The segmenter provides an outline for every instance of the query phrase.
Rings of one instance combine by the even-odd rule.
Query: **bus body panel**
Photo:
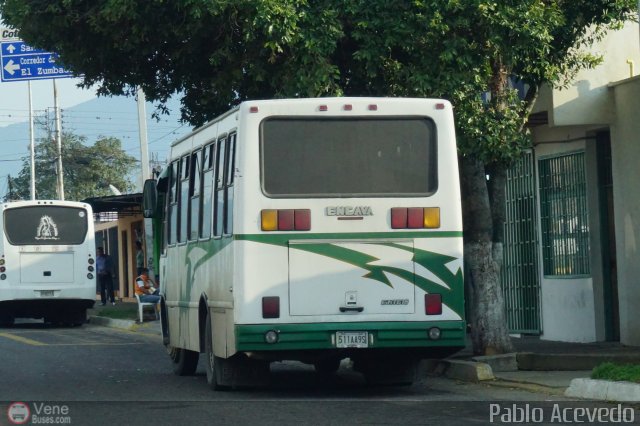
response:
[[[445,355],[449,348],[463,348],[465,335],[462,266],[462,225],[453,116],[450,103],[439,100],[360,98],[261,101],[244,102],[237,108],[172,145],[170,163],[225,135],[236,134],[236,143],[233,191],[233,234],[170,245],[161,256],[161,280],[166,301],[171,345],[197,351],[203,350],[200,338],[203,326],[200,301],[204,300],[213,319],[214,353],[227,358],[239,351],[256,355],[262,351],[288,351],[286,357],[301,359],[302,351],[336,349],[336,331],[367,330],[372,339],[369,348],[442,348]],[[272,117],[427,117],[435,123],[437,134],[437,190],[427,196],[275,197],[266,194],[262,185],[263,167],[261,160],[261,123]],[[311,217],[311,230],[306,232],[261,231],[261,211],[267,209],[309,209]],[[440,208],[440,226],[436,229],[391,229],[390,210],[397,208],[434,207]],[[430,316],[425,314],[425,295],[434,292],[442,295],[442,313]],[[279,318],[263,318],[263,297],[279,297]],[[349,208],[368,213],[357,220],[340,220],[328,210]],[[265,344],[263,334],[276,328],[284,340],[275,345]],[[443,331],[441,340],[428,340],[428,327],[438,327]],[[319,112],[319,105],[328,105],[328,112]],[[350,301],[363,310],[350,309]],[[342,109],[345,104],[353,106],[349,112]],[[378,105],[376,110],[368,109],[371,104]]]
[[[0,239],[0,254],[4,260],[5,279],[0,280],[0,314],[11,317],[42,318],[64,318],[66,314],[78,313],[77,318],[95,303],[96,292],[95,263],[95,250],[93,216],[90,205],[78,202],[37,200],[4,203],[0,204],[0,215],[3,221]],[[48,216],[47,209],[54,208],[69,208],[79,215],[84,231],[79,235],[82,241],[65,242],[64,231],[76,226],[72,223],[66,228],[56,228],[56,235],[49,238],[39,237],[26,244],[13,245],[7,233],[5,217],[7,212],[16,211],[26,222],[21,225],[21,238],[34,236],[38,233],[36,223],[29,222],[29,211],[13,209],[28,209],[33,208],[43,209],[38,218]],[[75,324],[82,320],[74,320]]]

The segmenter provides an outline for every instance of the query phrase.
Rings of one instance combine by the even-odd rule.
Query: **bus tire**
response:
[[[211,315],[207,313],[205,331],[206,376],[208,386],[213,390],[227,390],[231,386],[222,384],[222,359],[214,355],[212,333]]]
[[[4,327],[8,327],[13,326],[14,322],[14,317],[13,317],[9,315],[4,315],[0,316],[0,326]]]
[[[183,376],[193,375],[196,371],[199,357],[199,352],[191,351],[186,349],[167,346],[167,350],[172,361],[174,375]]]

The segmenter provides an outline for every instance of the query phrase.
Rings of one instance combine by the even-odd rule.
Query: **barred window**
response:
[[[539,161],[539,170],[542,238],[543,252],[543,271],[545,276],[567,276],[586,275],[590,274],[589,248],[589,230],[584,158],[584,152],[579,152],[552,158],[543,159]]]

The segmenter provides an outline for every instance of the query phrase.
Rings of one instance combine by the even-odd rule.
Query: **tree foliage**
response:
[[[129,177],[131,171],[137,164],[137,160],[124,152],[121,147],[121,142],[115,138],[100,138],[91,146],[87,146],[85,137],[66,132],[62,138],[62,158],[64,173],[64,179],[65,199],[77,201],[90,197],[113,195],[108,185],[112,185],[124,193],[132,191],[134,186]],[[43,138],[35,146],[35,183],[37,199],[57,199],[57,148],[55,142],[49,138]],[[13,199],[30,199],[30,157],[24,157],[23,165],[18,177],[13,180],[12,194],[8,195]]]
[[[182,95],[182,119],[197,126],[245,99],[347,95],[442,97],[451,100],[455,108],[464,205],[465,245],[473,291],[471,299],[475,352],[503,352],[510,349],[500,288],[504,211],[504,187],[506,168],[529,143],[524,127],[541,83],[563,88],[580,69],[597,65],[600,60],[583,49],[632,16],[637,7],[636,0],[309,0],[0,0],[0,10],[7,22],[20,29],[23,38],[37,47],[57,51],[66,65],[84,76],[84,86],[99,84],[101,94],[133,93],[133,87],[141,86],[149,99],[162,103],[175,92]],[[526,82],[528,89],[524,97],[513,88],[512,81]]]

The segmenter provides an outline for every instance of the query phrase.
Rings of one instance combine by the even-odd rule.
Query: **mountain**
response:
[[[137,104],[134,98],[126,97],[101,97],[61,110],[62,131],[87,137],[87,142],[91,144],[101,137],[114,137],[120,139],[124,150],[133,157],[140,159],[140,149]],[[170,143],[192,130],[191,126],[179,123],[179,101],[173,100],[167,104],[171,115],[161,115],[158,120],[151,117],[156,108],[150,103],[146,104],[148,151],[150,162],[163,164],[169,152]],[[17,176],[22,167],[22,159],[29,156],[29,122],[0,127],[0,198],[7,193],[7,175]],[[36,142],[47,135],[43,126],[36,124],[34,128]],[[132,179],[135,183],[140,184],[140,172],[133,174]],[[53,109],[49,109],[48,121],[53,123]],[[47,119],[46,115],[41,115],[35,119],[44,123]]]

